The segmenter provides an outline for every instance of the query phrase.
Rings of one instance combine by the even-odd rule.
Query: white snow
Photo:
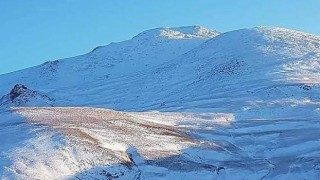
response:
[[[292,178],[309,179],[319,179],[319,157],[320,77],[320,36],[282,28],[260,27],[238,30],[220,34],[200,26],[190,26],[177,28],[159,28],[146,31],[129,40],[100,47],[87,54],[62,60],[51,61],[39,66],[0,76],[2,104],[0,108],[0,135],[6,140],[0,140],[4,145],[0,147],[0,175],[7,179],[32,177],[40,179],[92,178],[149,179],[214,179],[288,179]],[[70,108],[27,108],[17,109],[32,125],[7,111],[9,106],[16,106],[10,100],[8,92],[17,84],[24,84],[40,96],[22,96],[29,101],[18,105],[29,106],[54,106]],[[130,159],[137,159],[137,164],[128,169],[127,165],[132,163]],[[97,107],[117,110],[94,109]]]

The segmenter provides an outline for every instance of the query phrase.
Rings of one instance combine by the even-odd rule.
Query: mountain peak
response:
[[[175,39],[209,39],[214,37],[220,34],[219,32],[212,30],[206,28],[201,26],[185,26],[181,27],[165,27],[157,28],[145,31],[139,34],[132,39],[145,39],[156,38]]]

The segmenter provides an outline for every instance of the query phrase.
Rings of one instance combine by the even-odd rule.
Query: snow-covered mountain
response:
[[[69,86],[79,86],[98,81],[102,81],[107,82],[111,79],[126,75],[127,76],[153,67],[175,58],[183,54],[196,47],[207,40],[219,35],[219,33],[199,26],[189,26],[191,27],[169,28],[159,28],[146,31],[129,40],[117,43],[112,43],[106,46],[98,47],[88,54],[62,60],[49,61],[39,66],[0,76],[0,81],[3,87],[0,94],[4,93],[14,86],[14,82],[24,84],[38,88],[49,88],[54,89],[61,88],[65,88]]]
[[[305,132],[317,133],[320,113],[320,36],[282,28],[268,27],[259,27],[222,33],[197,26],[176,28],[159,28],[146,31],[129,40],[96,48],[88,54],[61,60],[51,61],[35,67],[0,76],[2,102],[9,102],[11,94],[5,95],[17,84],[22,84],[33,89],[31,94],[41,94],[40,101],[27,100],[35,106],[101,107],[121,111],[139,111],[121,114],[121,118],[126,120],[123,124],[112,126],[103,123],[100,130],[97,122],[103,121],[105,116],[114,116],[96,109],[82,109],[85,114],[69,117],[68,112],[73,115],[79,114],[78,109],[18,109],[17,111],[32,122],[46,125],[66,136],[69,145],[82,142],[80,136],[90,140],[97,139],[96,147],[118,147],[119,143],[124,147],[134,146],[140,154],[150,148],[161,154],[182,152],[173,159],[182,164],[195,165],[196,169],[169,163],[172,153],[166,161],[148,161],[133,171],[121,170],[125,175],[119,177],[141,174],[148,178],[164,177],[169,178],[183,174],[187,171],[191,171],[190,180],[199,172],[205,178],[212,178],[209,172],[214,172],[216,178],[221,178],[220,169],[227,179],[232,179],[232,174],[238,174],[239,179],[307,177],[312,175],[312,180],[319,175],[318,170],[320,146],[315,136],[308,136]],[[139,135],[133,136],[131,143],[121,134],[109,137],[121,131],[128,126],[143,134],[149,134],[155,139],[159,138],[169,146],[161,151],[158,146],[148,143],[141,146],[136,137],[143,138]],[[91,162],[102,154],[76,168],[67,166],[68,171],[60,170],[66,173],[93,168],[99,168],[90,173],[98,173],[106,169],[100,167],[105,161],[99,161],[95,167],[90,166]],[[169,130],[163,132],[167,137],[149,129],[149,122],[157,123],[156,128]],[[153,112],[149,114],[140,111],[169,111],[178,114],[170,114]],[[177,138],[175,132],[188,139],[170,140]],[[94,121],[92,125],[86,124],[86,119]],[[68,155],[71,164],[77,161]],[[173,146],[177,142],[182,142],[181,147]],[[84,173],[77,176],[85,178],[88,174]],[[31,175],[30,168],[22,168]],[[245,163],[245,168],[239,168],[241,163]],[[27,166],[28,162],[16,161]],[[120,128],[118,132],[113,132],[113,128]],[[212,148],[211,144],[216,144],[219,148]],[[70,149],[65,149],[62,153],[69,153]],[[202,168],[204,164],[213,168]],[[59,139],[59,146],[65,145]],[[214,123],[208,125],[206,120]],[[138,123],[139,127],[130,123]],[[185,116],[185,112],[192,113]],[[122,162],[117,160],[111,162]]]
[[[121,110],[131,110],[138,111],[145,110],[225,112],[239,112],[239,116],[260,118],[273,115],[283,117],[307,113],[318,116],[317,106],[318,102],[320,66],[319,59],[319,37],[314,35],[286,29],[265,27],[238,30],[221,34],[200,27],[170,28],[160,28],[143,32],[130,40],[97,48],[88,54],[68,59],[49,62],[42,65],[17,72],[0,76],[0,82],[3,86],[1,94],[7,92],[18,82],[44,92],[56,100],[54,106],[86,106],[103,107]],[[310,105],[308,109],[299,110],[300,105]],[[278,113],[278,106],[284,107]],[[221,101],[229,104],[221,104]],[[261,104],[267,109],[261,108]]]

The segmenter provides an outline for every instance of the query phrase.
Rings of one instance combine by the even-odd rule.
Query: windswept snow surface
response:
[[[62,60],[50,61],[42,65],[0,76],[1,113],[0,134],[9,138],[1,148],[0,163],[4,164],[0,171],[5,179],[46,179],[62,179],[71,178],[89,179],[95,177],[99,179],[247,179],[319,179],[319,159],[320,147],[319,143],[320,93],[320,36],[282,28],[264,27],[237,30],[220,34],[215,31],[198,26],[175,28],[158,28],[143,32],[129,40],[96,48],[87,54]],[[43,106],[38,108],[20,108],[13,110],[26,119],[10,113],[9,107],[17,104],[9,96],[17,83],[26,86],[29,90],[22,94],[23,103],[17,106]],[[55,106],[61,108],[44,108],[44,106]],[[114,110],[95,109],[96,107]]]
[[[16,149],[12,154],[14,164],[9,168],[14,177],[21,179],[32,177],[36,179],[45,179],[43,178],[55,179],[95,177],[100,174],[104,179],[109,176],[101,174],[105,170],[113,176],[117,174],[122,178],[129,177],[146,178],[170,176],[171,172],[180,175],[189,174],[188,171],[202,171],[207,172],[209,177],[215,177],[217,174],[211,172],[218,172],[218,167],[202,162],[194,161],[181,157],[181,151],[189,148],[193,148],[205,151],[215,150],[218,153],[223,151],[220,145],[211,142],[207,142],[200,140],[194,138],[182,129],[191,130],[193,125],[198,126],[199,123],[206,125],[223,124],[227,125],[233,120],[233,116],[228,114],[209,114],[203,115],[208,119],[203,119],[200,117],[195,117],[191,114],[163,114],[169,116],[172,120],[163,121],[158,114],[152,120],[147,117],[153,117],[153,113],[139,113],[119,112],[111,110],[88,108],[15,108],[14,111],[23,116],[31,123],[50,127],[54,131],[65,136],[64,140],[52,137],[57,135],[51,132],[41,133],[25,147]],[[188,126],[182,125],[181,129],[173,124],[187,123]],[[192,168],[188,165],[182,165],[190,161],[196,167]],[[113,166],[118,166],[122,168],[116,168],[109,172],[108,169]],[[183,172],[179,172],[179,168],[183,168]],[[95,167],[100,167],[95,171]],[[171,162],[171,157],[174,162]]]
[[[10,155],[13,164],[8,167],[7,175],[19,179],[27,179],[31,177],[35,179],[106,179],[110,178],[119,179],[238,179],[318,179],[320,162],[319,153],[319,146],[320,124],[318,120],[287,119],[235,121],[233,114],[200,113],[124,112],[103,109],[87,108],[15,108],[13,111],[25,117],[28,121],[36,126],[40,125],[52,129],[47,131],[39,133],[23,146],[12,151]]]

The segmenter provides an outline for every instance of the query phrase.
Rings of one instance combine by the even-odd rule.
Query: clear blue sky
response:
[[[200,25],[223,32],[237,29],[262,25],[286,27],[316,34],[320,34],[320,0],[196,0],[0,0],[0,74],[17,70],[39,64],[46,61],[83,54],[100,45],[105,45],[112,42],[128,39],[140,32],[152,28],[166,26]]]

